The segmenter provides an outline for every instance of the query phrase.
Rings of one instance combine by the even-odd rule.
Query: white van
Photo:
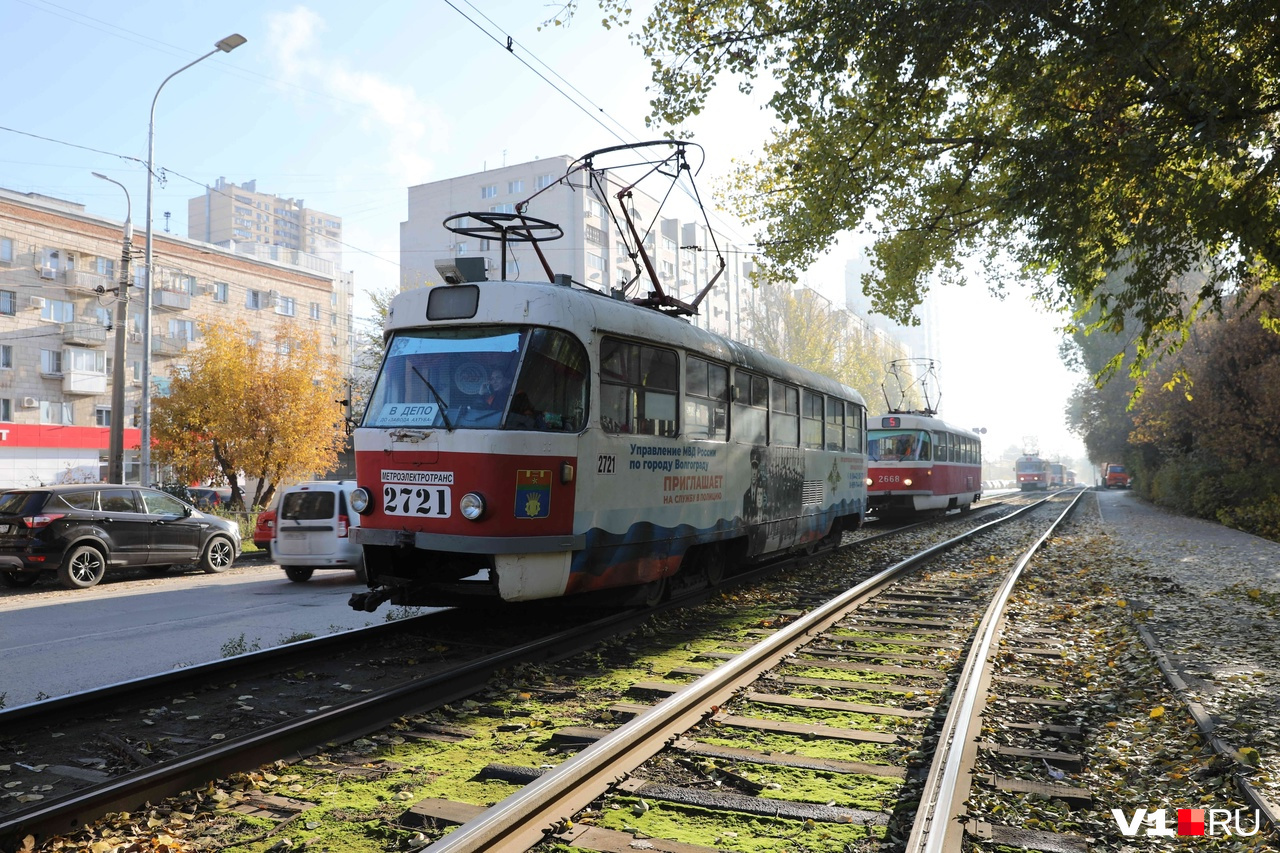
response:
[[[289,579],[296,582],[308,581],[316,569],[353,569],[361,583],[366,580],[362,548],[349,536],[350,528],[359,526],[360,516],[350,509],[350,494],[358,486],[355,480],[311,481],[285,487],[279,497],[275,530],[272,540],[272,556],[284,569]]]

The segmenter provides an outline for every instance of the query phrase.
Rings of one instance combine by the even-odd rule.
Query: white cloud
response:
[[[278,47],[274,57],[279,64],[278,75],[284,82],[332,98],[334,113],[354,112],[360,127],[383,147],[382,153],[371,149],[359,171],[367,175],[369,165],[380,164],[383,171],[406,186],[424,181],[432,172],[432,160],[426,155],[432,148],[432,139],[426,130],[443,125],[438,109],[420,96],[411,86],[400,85],[374,73],[350,67],[339,50],[326,50],[322,39],[327,24],[316,12],[305,6],[296,6],[291,11],[267,15],[271,42]]]

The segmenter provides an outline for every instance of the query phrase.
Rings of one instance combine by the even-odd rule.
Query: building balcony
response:
[[[93,347],[102,346],[106,343],[107,333],[106,327],[97,322],[73,322],[62,324],[64,343],[69,344]]]
[[[183,292],[155,289],[152,295],[152,305],[155,310],[182,311],[191,309],[191,294]]]
[[[62,373],[62,390],[64,394],[75,395],[97,395],[104,394],[107,389],[107,377],[105,373],[97,372],[68,370]]]
[[[151,348],[153,356],[168,358],[176,357],[182,355],[185,351],[189,340],[184,337],[173,337],[152,335]]]
[[[97,288],[109,289],[115,287],[116,283],[110,277],[93,272],[77,269],[66,271],[66,285],[69,290],[85,292],[97,292]]]

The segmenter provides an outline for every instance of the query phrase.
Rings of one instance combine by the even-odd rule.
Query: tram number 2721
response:
[[[384,512],[388,515],[450,517],[451,499],[451,489],[447,487],[413,487],[384,484],[383,489]]]

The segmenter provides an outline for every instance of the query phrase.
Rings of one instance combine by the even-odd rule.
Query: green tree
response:
[[[841,232],[862,229],[874,237],[873,270],[863,282],[878,311],[905,323],[920,301],[920,287],[932,273],[957,281],[966,256],[1010,254],[1016,270],[994,286],[1023,282],[1049,306],[1091,316],[1096,327],[1134,334],[1135,373],[1179,345],[1195,317],[1250,294],[1249,308],[1276,332],[1274,313],[1280,264],[1280,159],[1276,150],[1280,104],[1280,29],[1274,5],[1253,0],[1107,0],[1074,4],[1041,0],[932,0],[902,4],[883,0],[658,0],[633,36],[652,63],[656,87],[651,123],[674,127],[702,110],[714,85],[733,79],[744,92],[765,85],[777,123],[759,158],[736,171],[730,206],[761,231],[762,273],[769,279],[795,279]],[[606,26],[631,26],[630,0],[599,0]],[[1193,273],[1201,277],[1192,293],[1168,285]],[[563,23],[581,3],[570,0],[555,21]],[[1121,288],[1102,287],[1108,274],[1122,273]]]
[[[300,480],[333,467],[344,436],[341,407],[335,403],[341,389],[339,371],[321,351],[315,336],[301,336],[295,327],[280,326],[267,346],[260,343],[248,329],[225,322],[201,324],[201,346],[188,351],[174,370],[169,394],[154,401],[152,418],[156,460],[172,468],[182,481],[212,479],[230,484],[233,505],[245,505],[240,476],[254,477],[259,481],[250,506],[264,506],[270,501],[277,484]]]

